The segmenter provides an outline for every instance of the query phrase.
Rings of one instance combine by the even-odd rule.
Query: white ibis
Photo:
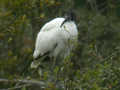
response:
[[[70,13],[67,13],[65,17],[59,17],[52,20],[46,23],[41,29],[37,36],[37,37],[35,45],[35,49],[34,51],[33,58],[36,59],[40,56],[40,57],[46,55],[46,54],[50,57],[52,57],[56,59],[59,58],[63,59],[67,56],[71,54],[70,53],[72,49],[73,47],[74,49],[74,44],[76,43],[78,35],[78,30],[74,20],[75,18],[74,13],[72,12],[68,12]]]

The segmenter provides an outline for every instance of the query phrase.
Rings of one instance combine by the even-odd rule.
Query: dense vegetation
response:
[[[120,90],[120,29],[120,0],[0,0],[0,89],[9,90],[14,90],[18,89],[23,90],[82,90]],[[64,60],[58,61],[59,65],[52,69],[51,68],[52,61],[46,60],[43,64],[42,70],[39,68],[34,70],[30,68],[30,64],[33,60],[32,55],[33,53],[36,36],[42,26],[48,21],[54,18],[59,16],[63,16],[64,12],[71,9],[75,11],[77,18],[76,22],[79,30],[79,41],[76,46],[75,50]]]

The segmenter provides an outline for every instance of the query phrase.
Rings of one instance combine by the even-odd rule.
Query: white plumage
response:
[[[63,22],[66,19],[64,18],[56,18],[52,20],[45,24],[41,29],[37,36],[36,42],[35,44],[35,48],[33,56],[35,60],[38,56],[41,56],[47,53],[48,52],[49,52],[49,56],[52,57],[56,58],[59,57],[64,58],[69,55],[71,50],[74,45],[74,44],[77,40],[78,32],[76,24],[75,25],[74,21],[68,21],[63,24],[62,27],[60,27]]]

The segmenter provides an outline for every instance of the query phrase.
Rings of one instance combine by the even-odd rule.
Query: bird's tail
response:
[[[35,59],[36,60],[39,56],[39,51],[37,50],[35,50],[33,54],[33,59]]]

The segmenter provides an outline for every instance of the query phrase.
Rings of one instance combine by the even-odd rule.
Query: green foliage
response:
[[[42,87],[45,90],[120,90],[120,50],[120,30],[119,32],[120,24],[119,11],[120,7],[119,4],[119,0],[117,1],[112,0],[108,0],[106,5],[107,9],[106,13],[101,13],[101,11],[90,10],[90,9],[86,7],[87,3],[85,0],[65,0],[67,1],[61,0],[0,0],[0,78],[6,78],[10,80],[17,79],[33,79],[45,82],[45,86],[41,87],[31,86],[25,86],[24,83],[11,82],[4,83],[0,80],[0,89],[11,88],[17,86],[22,85],[21,90],[40,90]],[[70,56],[69,56],[64,60],[57,60],[57,64],[52,68],[53,61],[46,60],[41,67],[35,70],[30,69],[30,65],[32,60],[32,55],[33,53],[36,36],[42,26],[45,22],[50,20],[55,17],[60,16],[64,13],[64,11],[68,10],[74,7],[77,15],[77,23],[79,31],[79,38],[78,36],[79,41]],[[95,8],[97,7],[92,6]]]

